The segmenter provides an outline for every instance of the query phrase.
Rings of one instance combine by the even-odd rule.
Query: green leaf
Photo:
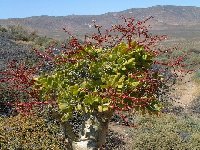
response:
[[[76,84],[73,88],[73,94],[74,96],[78,95],[79,91],[79,86],[77,85]]]
[[[94,102],[101,102],[102,98],[100,97],[96,97],[95,99],[94,97]]]
[[[68,120],[70,120],[68,119],[72,116],[71,115],[70,113],[66,113],[62,116],[61,121],[64,122]]]
[[[125,65],[122,69],[124,72],[126,69]]]
[[[58,105],[60,110],[63,111],[67,109],[68,109],[69,104],[67,103],[59,103]]]
[[[124,75],[122,75],[118,82],[121,83],[123,83],[125,78],[127,77]]]
[[[130,59],[125,63],[129,64],[133,63],[135,60],[135,58],[132,58]]]
[[[119,90],[120,89],[123,88],[123,85],[118,85]]]
[[[117,61],[117,63],[121,64],[122,62],[123,64],[124,60],[123,58],[119,58]]]
[[[135,81],[137,82],[133,82],[130,84],[134,87],[138,86],[140,83],[139,81]]]
[[[76,111],[78,111],[82,110],[82,107],[79,103],[76,107]]]
[[[86,88],[87,84],[87,82],[85,80],[83,83],[82,81],[81,88]]]
[[[85,95],[84,99],[85,97],[84,101],[85,103],[91,105],[94,101],[94,97],[91,95]]]
[[[53,78],[51,77],[47,77],[47,83],[50,87],[51,86],[53,82]]]
[[[142,56],[143,60],[146,60],[147,58],[147,54],[145,54]]]
[[[98,106],[98,111],[101,112],[107,111],[109,108],[107,105],[103,106],[105,105],[101,106]]]
[[[115,86],[116,82],[118,82],[119,79],[121,74],[120,73],[116,73],[118,74],[114,75],[114,79],[112,76],[111,75],[110,80],[112,80],[112,81],[111,85],[114,86]],[[113,78],[113,80],[111,79]]]

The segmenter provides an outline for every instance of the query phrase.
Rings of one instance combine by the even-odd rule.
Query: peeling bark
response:
[[[108,125],[113,113],[112,111],[106,111],[104,112],[95,112],[91,114],[85,114],[85,120],[82,125],[81,131],[78,136],[78,137],[73,134],[71,128],[70,129],[69,125],[65,124],[65,133],[71,142],[70,145],[71,143],[72,150],[97,150],[102,147],[103,143],[104,145],[106,141],[106,136],[108,132]]]

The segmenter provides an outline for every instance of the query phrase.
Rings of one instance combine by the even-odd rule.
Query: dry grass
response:
[[[164,114],[159,117],[154,116],[138,116],[137,119],[138,128],[135,128],[127,130],[127,133],[129,136],[130,141],[128,143],[131,145],[128,145],[126,149],[139,150],[172,150],[170,149],[179,150],[187,150],[185,149],[192,150],[196,150],[200,149],[200,118],[186,114],[187,115],[178,116],[171,114]]]

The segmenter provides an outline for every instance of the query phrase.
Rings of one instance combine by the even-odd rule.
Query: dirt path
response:
[[[196,82],[192,80],[192,76],[194,75],[191,74],[189,74],[185,76],[182,80],[183,81],[179,81],[175,87],[174,95],[175,99],[174,105],[176,106],[180,106],[184,108],[188,108],[186,107],[190,106],[191,102],[197,98],[198,95],[199,97],[199,90],[198,92],[199,87]]]

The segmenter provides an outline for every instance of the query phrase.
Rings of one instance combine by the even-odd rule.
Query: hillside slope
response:
[[[0,25],[14,25],[18,24],[23,26],[30,30],[35,30],[39,32],[39,34],[45,35],[56,38],[61,39],[65,38],[65,34],[62,30],[63,27],[66,27],[71,32],[80,36],[85,35],[83,34],[91,32],[94,30],[91,30],[92,20],[96,20],[97,24],[99,24],[106,28],[113,24],[116,24],[119,20],[120,16],[134,17],[137,19],[142,19],[147,18],[154,15],[154,19],[151,20],[150,23],[152,27],[152,30],[163,31],[162,33],[168,33],[168,31],[172,31],[169,33],[173,36],[175,34],[174,31],[179,31],[185,35],[189,34],[184,32],[187,30],[191,30],[196,32],[194,33],[200,33],[200,7],[184,6],[173,6],[167,5],[165,6],[157,6],[146,8],[135,8],[126,10],[119,12],[110,12],[105,14],[99,15],[79,15],[61,16],[57,17],[53,16],[37,16],[19,19],[15,18],[11,19],[0,19]]]
[[[30,52],[31,48],[30,45],[24,44],[18,44],[14,41],[13,40],[6,37],[1,34],[0,35],[0,70],[4,69],[6,65],[6,63],[14,59],[16,60],[25,59],[23,58],[28,58],[32,57]]]

